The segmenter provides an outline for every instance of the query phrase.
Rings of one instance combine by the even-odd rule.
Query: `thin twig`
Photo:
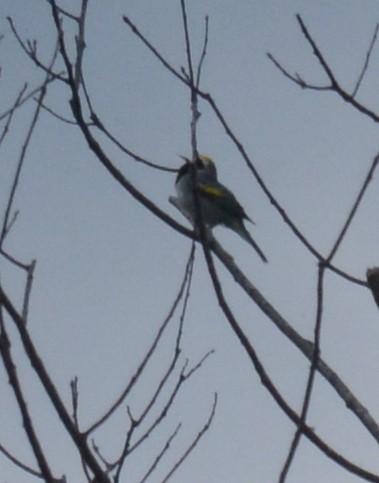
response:
[[[52,71],[52,65],[47,66],[38,59],[36,51],[36,43],[28,41],[27,44],[22,40],[20,35],[19,35],[17,30],[14,25],[13,21],[11,17],[6,17],[10,25],[12,32],[14,35],[20,46],[25,53],[36,65],[38,67],[44,71],[49,75],[49,78],[56,79],[61,81],[67,83],[67,79],[60,74]]]
[[[74,377],[71,381],[70,383],[71,395],[72,409],[72,413],[73,421],[74,421],[77,428],[79,430],[78,408],[79,397],[78,384],[78,377]]]
[[[132,433],[139,423],[140,422],[129,414],[131,421],[131,428],[128,433],[121,456],[116,462],[111,465],[111,467],[117,467],[114,478],[117,483],[119,480],[120,476],[126,457],[134,451],[146,440],[168,415],[169,411],[173,406],[175,400],[183,386],[203,364],[206,360],[214,351],[212,350],[207,353],[201,360],[186,373],[187,361],[184,364],[177,381],[166,403],[163,407],[158,415],[155,419],[135,443],[131,445],[131,437]]]
[[[41,478],[42,478],[42,474],[41,473],[34,470],[30,467],[27,465],[23,463],[17,458],[10,453],[1,443],[0,445],[0,452],[7,458],[16,466],[20,468],[24,471],[36,477]]]
[[[178,333],[177,331],[176,347],[175,351],[178,351],[180,346],[185,318],[187,311],[188,304],[190,296],[190,293],[192,285],[192,281],[194,264],[196,249],[196,245],[194,240],[191,245],[191,249],[190,256],[188,260],[189,263],[187,264],[188,270],[188,281],[183,303],[182,311],[180,315]]]
[[[279,483],[284,483],[289,472],[290,467],[293,461],[303,432],[303,428],[306,422],[312,395],[318,362],[320,355],[320,339],[323,311],[324,289],[324,285],[325,265],[319,263],[317,287],[317,303],[315,323],[314,334],[314,350],[305,391],[300,420],[291,443],[289,452],[279,478]]]
[[[41,106],[43,110],[44,110],[60,121],[71,125],[77,125],[77,122],[73,120],[66,118],[53,110],[43,103],[42,104]]]
[[[15,195],[17,189],[27,150],[40,114],[41,109],[41,105],[46,94],[48,82],[52,76],[50,72],[56,60],[58,53],[58,43],[57,43],[47,70],[47,72],[43,86],[40,91],[36,108],[23,145],[21,151],[13,181],[8,199],[2,226],[0,233],[0,249],[2,248],[9,229],[10,217]]]
[[[337,251],[344,238],[351,223],[357,211],[365,193],[372,179],[379,162],[379,154],[377,154],[373,160],[369,170],[362,186],[347,218],[345,223],[342,228],[340,233],[328,257],[327,261],[329,261],[333,258]]]
[[[3,236],[3,241],[7,237],[11,230],[14,225],[15,224],[19,214],[19,211],[17,210],[13,213],[12,217],[7,224],[7,225],[5,228]]]
[[[207,15],[205,18],[205,26],[204,39],[203,48],[198,66],[197,70],[196,79],[196,88],[199,88],[202,69],[204,61],[206,56],[208,43],[209,27],[209,18]]]
[[[38,103],[33,116],[32,121],[29,128],[23,145],[21,151],[15,174],[8,200],[3,221],[2,227],[0,233],[0,248],[2,248],[5,238],[9,230],[9,222],[13,205],[15,195],[18,185],[22,168],[24,163],[26,152],[28,147],[37,122],[40,113],[41,107],[39,103]],[[40,92],[40,98],[41,103],[46,93],[46,88],[42,88]]]
[[[7,119],[0,137],[0,144],[1,144],[8,133],[9,132],[9,128],[13,118],[14,113],[15,113],[17,108],[20,106],[20,102],[27,88],[27,84],[25,83],[23,87],[20,91],[13,105],[8,111],[7,115]],[[0,119],[1,121],[1,116]]]
[[[300,15],[296,15],[297,20],[300,26],[302,32],[306,39],[312,47],[314,53],[318,60],[328,77],[331,83],[332,88],[343,100],[350,104],[360,112],[366,115],[376,122],[379,122],[379,115],[362,104],[355,100],[355,98],[344,89],[340,85],[335,76],[332,70],[326,61],[316,43],[311,36],[305,24]]]
[[[329,91],[333,89],[331,85],[325,86],[313,85],[306,81],[298,74],[292,74],[284,67],[281,64],[271,53],[267,53],[266,55],[279,71],[286,77],[304,89],[316,90],[321,91]]]
[[[183,296],[190,272],[189,270],[193,259],[193,252],[191,248],[191,252],[188,259],[185,270],[182,282],[179,288],[178,293],[167,315],[159,329],[151,345],[133,376],[131,378],[125,389],[117,399],[101,418],[100,418],[84,432],[87,436],[104,423],[122,403],[130,392],[132,388],[139,379],[147,364],[155,351],[157,346],[169,323],[172,319],[179,303]]]
[[[132,31],[147,47],[160,61],[170,72],[182,82],[188,86],[188,83],[186,77],[181,75],[180,74],[158,51],[146,38],[139,30],[137,27],[127,16],[123,15],[123,21],[130,27]]]
[[[154,421],[141,437],[130,447],[129,453],[130,453],[139,447],[143,441],[145,441],[152,432],[162,421],[167,415],[170,408],[172,408],[174,401],[176,398],[184,383],[185,383],[193,376],[195,372],[199,370],[208,358],[208,357],[214,353],[214,350],[209,350],[201,359],[201,360],[186,373],[187,361],[184,365],[180,374],[177,382],[171,393],[171,394],[162,410],[161,409],[160,413]]]
[[[83,73],[82,74],[82,85],[84,94],[88,107],[90,113],[90,117],[93,125],[97,128],[113,143],[125,154],[133,158],[134,160],[151,168],[167,172],[178,172],[177,168],[173,168],[165,166],[149,161],[133,152],[127,148],[105,127],[104,122],[100,120],[93,107]],[[89,123],[86,124],[90,125]]]
[[[78,21],[78,34],[76,38],[76,51],[75,74],[74,76],[76,88],[79,89],[80,84],[82,80],[82,67],[84,52],[86,46],[85,37],[85,24],[87,8],[88,4],[88,0],[82,0],[80,13]]]
[[[125,462],[130,452],[129,450],[131,443],[131,441],[138,423],[136,419],[132,416],[131,410],[129,406],[127,406],[127,410],[130,422],[129,428],[126,434],[124,445],[119,458],[113,463],[108,463],[110,470],[117,469],[113,477],[114,483],[118,483],[120,478],[121,473]]]
[[[50,0],[46,0],[49,4],[49,5],[54,7],[55,9],[56,7],[57,12],[77,22],[79,22],[80,17],[74,15],[69,12],[61,7],[55,4]]]
[[[377,23],[375,29],[369,48],[366,54],[365,61],[360,75],[358,79],[355,87],[352,93],[352,97],[355,97],[360,87],[368,68],[372,52],[377,39],[378,32],[379,28],[379,23]]]
[[[181,6],[182,18],[184,30],[185,40],[187,59],[187,64],[190,82],[194,84],[194,75],[192,57],[190,40],[189,33],[188,24],[188,20],[186,10],[185,0],[181,0]]]
[[[2,113],[0,115],[0,121],[2,120],[10,114],[14,109],[19,107],[32,98],[50,83],[54,82],[54,78],[49,78],[51,79],[45,79],[43,83],[43,84],[32,90],[27,94],[24,97],[20,98],[19,102],[15,103],[9,108]],[[21,91],[25,91],[28,86],[29,85],[25,84]]]
[[[152,474],[153,472],[156,468],[163,457],[165,453],[167,453],[172,442],[177,435],[182,425],[180,422],[167,440],[164,446],[160,452],[159,452],[154,461],[148,470],[140,481],[140,483],[144,483]]]
[[[171,172],[173,173],[178,171],[178,168],[173,168],[160,164],[154,163],[138,155],[124,146],[121,142],[116,139],[104,125],[93,111],[91,114],[91,119],[93,120],[93,124],[124,153],[133,158],[134,160],[151,168],[166,172]]]
[[[209,429],[212,423],[213,419],[215,415],[217,403],[217,392],[214,396],[214,401],[212,407],[211,412],[207,421],[199,432],[195,438],[183,454],[166,476],[163,478],[162,483],[166,483],[183,463],[198,444],[200,440]]]
[[[0,248],[0,254],[11,263],[21,269],[27,272],[29,269],[30,265],[21,262],[14,257],[9,254],[2,248]]]
[[[137,446],[136,444],[130,449],[131,437],[134,432],[144,421],[152,409],[156,404],[158,398],[164,389],[169,378],[173,373],[179,359],[180,351],[180,347],[176,347],[170,364],[166,372],[160,380],[154,393],[150,398],[146,406],[137,418],[131,416],[130,409],[128,408],[129,415],[131,422],[129,430],[126,436],[123,450],[119,459],[113,466],[118,466],[117,471],[115,476],[115,480],[118,481],[123,466],[129,453],[134,450]],[[147,432],[146,437],[155,429],[155,425]],[[176,341],[180,340],[178,336]]]
[[[17,311],[0,284],[0,305],[3,305],[5,309],[14,323],[18,331],[26,354],[39,379],[44,387],[46,392],[62,423],[71,437],[77,448],[81,456],[86,462],[100,483],[110,483],[109,479],[104,474],[101,468],[89,449],[85,439],[82,434],[78,432],[65,407],[52,380],[49,375],[35,347],[25,326],[25,322]]]
[[[36,264],[36,260],[33,260],[29,266],[28,270],[27,271],[27,277],[24,295],[22,313],[22,317],[26,324],[28,320],[29,307],[30,303],[30,299],[33,282],[34,272]]]
[[[197,138],[197,122],[200,116],[200,112],[198,110],[198,101],[195,83],[196,82],[194,74],[190,38],[188,24],[188,20],[186,10],[185,0],[181,0],[181,4],[182,18],[184,31],[186,50],[187,59],[188,77],[190,87],[191,99],[191,137],[192,159],[196,159],[198,157]]]

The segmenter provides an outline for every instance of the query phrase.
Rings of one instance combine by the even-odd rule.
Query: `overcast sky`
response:
[[[189,240],[162,223],[121,188],[96,160],[76,127],[63,123],[44,111],[32,139],[14,208],[21,212],[6,243],[8,251],[25,262],[37,259],[29,319],[30,332],[65,402],[70,402],[70,379],[79,377],[81,420],[84,429],[100,416],[123,390],[169,310],[182,279],[191,244]],[[201,88],[210,93],[272,192],[313,245],[325,256],[333,245],[379,146],[376,124],[329,92],[302,90],[283,76],[265,56],[269,51],[292,72],[319,86],[328,82],[294,16],[299,12],[342,85],[350,92],[358,79],[379,15],[376,1],[190,0],[187,6],[194,59],[200,56],[204,33],[204,17],[209,14],[209,40]],[[138,482],[176,425],[183,422],[182,430],[150,481],[159,483],[208,418],[215,391],[219,395],[216,415],[209,431],[171,481],[175,483],[271,483],[277,481],[295,430],[263,386],[217,304],[202,255],[198,249],[189,305],[184,327],[181,362],[195,365],[208,350],[216,351],[185,386],[161,428],[128,463],[128,482]],[[110,131],[131,150],[152,161],[173,168],[180,167],[180,155],[190,155],[190,100],[188,90],[163,68],[121,20],[126,14],[177,70],[187,63],[179,0],[89,1],[84,71],[93,106]],[[199,150],[215,158],[221,181],[231,188],[257,225],[248,227],[270,261],[264,265],[247,243],[225,228],[216,228],[214,234],[251,280],[302,336],[312,338],[316,306],[317,262],[291,233],[247,169],[237,150],[207,105],[200,102],[201,117],[198,126]],[[369,291],[327,272],[321,354],[378,420],[379,314]],[[10,106],[25,82],[37,87],[43,76],[22,53],[5,18],[10,15],[23,38],[37,39],[39,55],[48,63],[54,46],[54,29],[48,3],[42,0],[0,0],[0,34],[5,35],[0,44],[0,113]],[[295,410],[301,407],[309,364],[238,287],[222,267],[218,267],[228,301],[279,389]],[[308,422],[326,442],[357,464],[379,474],[378,446],[324,381],[317,376]],[[80,463],[21,350],[14,332],[14,352],[40,434],[56,475],[66,474],[69,482],[82,483]],[[376,177],[334,261],[337,266],[363,280],[368,267],[379,265],[378,181]],[[175,174],[151,169],[128,158],[97,134],[111,158],[133,184],[179,222],[187,223],[167,199],[174,194]],[[287,483],[356,482],[361,480],[335,465],[303,438]],[[0,442],[26,463],[34,464],[4,370],[0,372]],[[20,111],[0,152],[0,205],[3,210],[11,177],[35,106],[32,101]],[[153,364],[128,404],[136,412],[166,367],[174,343],[177,314]],[[378,111],[379,46],[375,47],[358,99]],[[126,410],[98,437],[105,454],[112,460],[118,453],[127,421]],[[20,307],[22,276],[1,259],[1,282]],[[69,119],[69,90],[56,82],[47,95],[47,105]],[[37,481],[18,470],[0,455],[0,483]],[[61,6],[76,13],[77,1],[62,1]],[[68,36],[74,31],[65,19]]]

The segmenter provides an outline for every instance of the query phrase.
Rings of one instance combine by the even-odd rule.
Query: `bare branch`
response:
[[[199,432],[195,438],[183,454],[170,471],[164,478],[161,483],[167,482],[171,477],[188,457],[190,454],[198,444],[200,440],[209,429],[214,418],[217,404],[217,392],[214,396],[214,401],[212,407],[211,412],[207,421]]]
[[[231,129],[211,95],[202,91],[192,85],[198,95],[208,102],[224,129],[235,145],[253,174],[259,185],[272,204],[295,235],[308,250],[316,257],[319,262],[325,263],[325,259],[311,243],[307,239],[294,223],[269,189],[250,159],[241,143]],[[123,19],[131,29],[161,63],[182,82],[191,88],[190,82],[187,78],[182,76],[172,67],[128,18],[124,16]],[[335,266],[329,265],[328,268],[344,278],[354,283],[362,286],[366,286],[366,282],[350,275]]]
[[[378,32],[379,28],[379,23],[375,26],[375,30],[368,50],[366,54],[365,61],[360,75],[358,79],[355,87],[352,93],[352,97],[354,98],[357,94],[368,68],[372,52],[377,39]]]
[[[72,417],[78,430],[79,429],[78,408],[79,395],[78,386],[78,378],[74,377],[70,382],[71,395],[72,409],[73,414]]]
[[[315,325],[314,350],[304,398],[301,416],[301,422],[296,431],[292,442],[288,456],[280,476],[279,482],[284,483],[297,448],[302,434],[302,428],[306,420],[311,397],[312,389],[317,368],[320,351],[320,336],[323,306],[323,300],[324,272],[327,265],[319,263],[317,290],[317,312]],[[356,213],[370,182],[379,161],[379,153],[374,159],[357,197],[342,229],[338,237],[327,258],[327,262],[330,262],[335,255]]]
[[[42,62],[38,59],[37,52],[37,46],[36,41],[32,42],[28,40],[26,43],[22,40],[15,27],[11,18],[7,16],[7,19],[10,25],[12,32],[17,40],[22,49],[25,53],[36,65],[38,67],[44,71],[49,75],[49,78],[56,79],[61,81],[67,83],[67,79],[60,74],[53,71],[52,69],[52,65],[47,66]]]
[[[188,72],[189,78],[191,83],[194,84],[194,75],[192,59],[191,46],[190,42],[188,26],[188,22],[186,10],[185,0],[181,0],[181,8],[183,25],[184,31],[186,48],[187,62]]]
[[[75,75],[74,74],[76,88],[78,89],[82,80],[82,67],[84,52],[86,46],[85,39],[85,24],[87,8],[88,4],[88,0],[82,0],[81,10],[80,15],[78,21],[78,34],[76,38],[76,50]]]
[[[19,96],[18,96],[16,101],[13,105],[13,106],[7,109],[7,110],[0,114],[0,121],[11,114],[15,109],[19,107],[32,98],[37,94],[44,88],[49,84],[54,81],[54,78],[48,78],[50,79],[45,79],[43,83],[38,87],[34,89],[24,96],[20,96],[20,100],[18,100]],[[21,92],[23,92],[28,88],[27,84],[25,84],[23,88],[22,87]]]
[[[2,143],[7,134],[8,134],[10,125],[12,121],[13,116],[16,110],[19,106],[20,105],[20,101],[24,93],[27,88],[27,84],[24,84],[23,88],[22,88],[17,97],[13,105],[6,114],[7,120],[4,127],[0,137],[0,144]],[[0,120],[2,119],[0,116]]]
[[[127,148],[105,127],[104,122],[100,120],[93,107],[89,93],[87,87],[83,73],[82,74],[82,85],[84,94],[88,107],[90,113],[90,117],[93,125],[97,128],[114,144],[125,154],[131,157],[136,161],[140,163],[155,169],[167,172],[177,172],[177,169],[165,166],[161,164],[154,163],[138,155]],[[86,124],[90,125],[89,123]]]
[[[7,237],[10,232],[12,228],[15,224],[19,214],[19,212],[18,210],[13,213],[12,218],[8,221],[7,226],[4,227],[3,241]]]
[[[22,312],[22,317],[26,325],[28,318],[29,307],[30,301],[31,291],[33,282],[34,272],[36,264],[36,260],[33,260],[29,266],[27,272],[27,276],[26,285],[24,293],[23,307]]]
[[[287,69],[282,66],[279,62],[271,53],[266,53],[267,56],[284,76],[298,85],[303,89],[307,89],[323,91],[329,91],[334,89],[331,85],[327,86],[319,86],[313,85],[304,80],[301,76],[297,73],[293,75]]]
[[[302,408],[300,424],[295,433],[288,456],[285,463],[280,476],[279,483],[284,483],[287,476],[302,434],[302,429],[307,417],[315,375],[317,368],[320,351],[320,336],[323,306],[324,276],[326,265],[320,263],[318,272],[317,295],[317,312],[315,324],[314,350]],[[379,153],[374,159],[367,175],[363,183],[362,187],[342,229],[327,259],[329,263],[335,255],[349,227],[372,178],[377,165],[379,161]]]
[[[135,430],[142,424],[152,409],[156,404],[158,397],[164,389],[169,378],[172,374],[178,361],[180,353],[180,338],[182,329],[182,325],[180,323],[179,327],[176,346],[172,360],[166,372],[159,382],[155,391],[149,400],[144,410],[143,410],[138,418],[132,417],[130,409],[128,406],[128,412],[131,423],[125,439],[124,447],[120,458],[113,466],[118,466],[114,480],[118,481],[123,466],[128,455],[132,451],[138,446],[136,442],[130,449],[131,439]],[[142,443],[153,431],[157,427],[152,425],[149,429],[139,441]],[[166,414],[170,406],[165,408],[165,414]]]
[[[179,288],[178,293],[170,309],[168,314],[159,329],[151,345],[139,366],[122,393],[103,416],[84,432],[87,436],[105,422],[123,402],[140,377],[146,366],[156,349],[169,323],[172,319],[175,313],[177,307],[184,294],[185,287],[190,284],[192,275],[192,269],[194,250],[192,246],[186,266],[182,282]],[[177,348],[174,353],[178,352]]]
[[[21,461],[14,456],[1,444],[0,445],[0,452],[7,458],[16,466],[28,473],[39,478],[43,478],[41,473],[34,470],[30,467],[21,462]]]
[[[91,119],[93,120],[93,124],[124,153],[131,157],[136,161],[141,163],[154,169],[167,172],[177,172],[177,168],[173,168],[165,166],[161,164],[154,163],[138,155],[127,148],[111,134],[109,130],[104,126],[104,124],[97,116],[93,111],[91,114]]]
[[[17,404],[21,414],[24,429],[26,433],[41,472],[41,476],[47,481],[51,482],[55,481],[34,428],[31,416],[29,412],[20,381],[18,376],[16,367],[13,361],[10,348],[11,346],[6,330],[3,318],[3,313],[1,305],[0,308],[0,322],[1,326],[0,339],[0,354],[11,386],[17,401]]]
[[[146,429],[142,436],[132,445],[131,445],[129,450],[129,454],[140,446],[159,425],[167,415],[169,410],[173,407],[173,403],[177,396],[184,383],[188,381],[191,376],[200,368],[205,361],[213,352],[215,351],[211,350],[202,358],[200,362],[193,367],[188,373],[185,372],[187,365],[187,361],[184,365],[178,378],[177,382],[174,387],[165,405],[156,418],[151,424],[148,429]]]
[[[140,483],[144,483],[152,474],[153,472],[156,468],[166,452],[168,451],[171,444],[174,439],[178,433],[181,427],[181,423],[179,423],[173,432],[169,437],[166,442],[166,443],[162,449],[158,454],[153,463],[140,481]]]
[[[312,361],[314,349],[314,345],[309,341],[303,338],[276,310],[251,282],[235,263],[232,257],[224,251],[220,245],[214,240],[212,243],[212,251],[217,257],[244,291],[248,295],[276,326],[310,361]],[[317,371],[329,382],[331,386],[338,394],[345,403],[348,408],[353,412],[363,425],[374,438],[379,442],[379,426],[369,412],[354,395],[350,389],[332,369],[319,357]]]
[[[2,248],[5,238],[9,230],[9,223],[15,195],[18,185],[21,172],[25,158],[26,152],[38,119],[40,112],[40,104],[38,104],[33,116],[25,141],[22,147],[21,152],[17,166],[15,175],[11,190],[9,195],[2,226],[0,233],[0,248]],[[40,94],[41,103],[46,93],[46,88],[42,88]]]
[[[135,35],[140,38],[140,39],[154,55],[170,72],[182,82],[188,86],[187,78],[186,80],[185,76],[180,75],[178,71],[173,67],[170,64],[158,51],[146,38],[132,22],[128,17],[124,15],[123,20],[130,28]]]
[[[111,483],[103,472],[98,463],[90,451],[82,434],[78,432],[67,411],[59,395],[57,390],[37,352],[33,343],[26,329],[25,322],[19,314],[0,285],[0,305],[3,305],[5,309],[14,323],[20,335],[24,349],[46,392],[64,426],[74,442],[82,457],[86,462],[100,483]]]
[[[194,75],[194,71],[193,66],[190,39],[188,25],[188,21],[186,11],[185,0],[181,0],[181,5],[182,17],[185,39],[187,59],[188,76],[188,80],[190,88],[191,98],[191,111],[192,115],[191,122],[191,139],[192,155],[192,159],[196,159],[198,157],[197,138],[197,123],[200,117],[200,113],[198,109],[198,99],[196,90],[195,85],[196,81]],[[192,170],[195,177],[196,175],[195,170]],[[195,182],[194,186],[197,184]]]
[[[199,117],[198,98],[204,99],[210,106],[241,154],[263,191],[295,235],[319,263],[319,269],[314,342],[310,342],[301,337],[255,288],[235,265],[230,256],[220,250],[216,241],[209,237],[199,215],[199,233],[187,232],[134,187],[115,166],[102,149],[88,127],[94,125],[126,154],[151,167],[168,171],[174,171],[143,159],[126,148],[111,134],[107,131],[94,113],[84,81],[82,67],[85,44],[85,13],[88,0],[82,0],[80,16],[76,17],[59,8],[54,0],[47,0],[52,7],[60,44],[60,53],[66,65],[68,78],[64,80],[68,83],[72,93],[71,108],[76,121],[91,149],[113,177],[135,198],[163,221],[184,235],[201,242],[219,302],[232,328],[244,347],[263,383],[277,403],[297,427],[288,461],[288,469],[302,434],[308,438],[326,454],[350,471],[370,481],[379,481],[378,477],[351,463],[328,446],[306,423],[307,416],[316,370],[322,374],[374,437],[379,442],[378,426],[366,409],[359,402],[334,372],[324,363],[319,354],[319,343],[323,309],[324,283],[325,270],[329,269],[348,280],[361,286],[367,286],[366,282],[351,276],[330,264],[350,226],[378,163],[375,158],[357,199],[328,257],[321,254],[298,228],[274,195],[268,188],[235,135],[231,130],[212,97],[199,89],[201,72],[206,53],[208,38],[208,17],[206,23],[204,46],[195,78],[185,4],[185,0],[181,0],[187,57],[187,74],[181,76],[131,23],[125,16],[124,20],[167,69],[190,89],[192,114],[191,131],[191,141],[193,156],[197,154],[196,126]],[[270,379],[251,344],[232,313],[223,294],[213,263],[212,253],[220,259],[243,289],[260,308],[312,363],[300,416],[289,406]],[[284,75],[301,87],[317,90],[333,90],[345,100],[377,122],[377,115],[353,99],[360,87],[367,69],[378,31],[377,27],[366,57],[366,61],[352,95],[349,94],[341,87],[319,48],[313,40],[299,14],[297,18],[302,31],[330,82],[330,86],[317,86],[309,84],[298,74],[291,74],[268,53],[269,58]],[[117,480],[127,455],[137,447],[151,432],[157,426],[151,426],[135,444],[131,444],[134,431],[155,404],[175,366],[179,356],[182,329],[189,286],[187,284],[183,313],[177,335],[175,351],[171,363],[139,418],[135,419],[128,408],[131,423],[126,437],[123,454],[118,461]],[[142,362],[121,396],[105,415],[83,435],[79,430],[76,394],[72,391],[76,443],[86,439],[88,435],[106,421],[125,399],[142,372],[150,356]],[[75,62],[71,61],[66,49],[64,34],[59,15],[65,15],[78,22],[77,48]],[[160,416],[164,417],[171,406],[181,383],[201,366],[201,360],[193,369],[186,373],[184,367],[174,390]],[[34,264],[28,275],[22,319],[25,324],[33,276]],[[158,464],[175,436],[174,431],[144,477],[144,481]],[[29,56],[38,60],[36,43],[20,41]],[[2,242],[12,225],[11,209],[6,217],[1,238]],[[5,292],[0,290],[0,299],[13,319],[17,318],[6,298]],[[100,463],[94,472],[98,470],[104,479],[99,479],[96,473],[96,481],[109,481],[99,465],[106,462],[97,451]],[[151,347],[153,352],[164,330],[162,326]],[[179,461],[178,467],[197,443],[196,439]],[[89,107],[93,124],[85,121],[84,112],[88,112],[86,102]],[[177,469],[176,464],[167,478]],[[286,466],[283,471],[284,479],[287,471]],[[170,309],[175,310],[176,300]],[[40,100],[40,108],[46,108]],[[213,408],[209,422],[213,417]],[[163,326],[169,322],[165,319]]]
[[[331,87],[334,89],[338,89],[339,85],[332,71],[318,47],[315,42],[310,35],[307,28],[304,23],[300,15],[297,13],[296,18],[305,37],[310,44],[313,50],[314,54],[320,63],[328,77],[331,83]]]
[[[130,439],[124,447],[124,449],[120,459],[114,465],[119,465],[116,474],[117,478],[120,476],[121,468],[127,455],[128,455],[138,448],[153,432],[161,423],[166,417],[183,385],[184,385],[203,364],[206,360],[215,351],[211,350],[192,368],[186,373],[187,361],[184,365],[176,383],[166,403],[163,408],[155,419],[134,444],[130,444]],[[140,423],[136,420],[132,420],[135,427]]]
[[[18,260],[14,257],[9,254],[2,248],[0,248],[0,254],[4,256],[4,258],[8,260],[11,263],[21,269],[27,272],[28,272],[30,265],[23,263]]]
[[[73,120],[66,118],[56,112],[52,109],[47,106],[43,103],[41,103],[41,108],[50,114],[57,119],[67,124],[68,124],[76,126],[77,124],[77,122]]]
[[[300,15],[296,15],[297,20],[300,26],[302,32],[305,37],[312,47],[314,53],[330,80],[332,88],[340,97],[355,108],[360,112],[366,115],[376,122],[379,122],[379,115],[355,100],[354,96],[350,94],[340,86],[335,77],[332,71],[315,42],[311,36]]]
[[[369,117],[375,122],[379,122],[379,114],[364,105],[356,100],[355,97],[368,67],[372,49],[376,41],[377,31],[376,30],[368,52],[366,55],[366,61],[360,75],[352,94],[349,94],[338,82],[332,70],[314,40],[311,36],[305,24],[300,15],[296,15],[297,20],[304,36],[311,46],[315,55],[330,81],[330,86],[317,86],[310,84],[302,79],[299,75],[293,75],[278,62],[271,54],[267,54],[269,58],[282,73],[286,77],[297,84],[302,88],[317,90],[328,90],[333,91],[345,101],[350,104],[361,113]]]
[[[53,14],[56,27],[58,31],[58,35],[61,55],[65,63],[72,95],[70,103],[74,116],[91,150],[115,180],[120,184],[136,199],[150,211],[167,224],[179,232],[192,239],[196,239],[196,235],[192,232],[177,222],[158,207],[139,190],[137,190],[133,184],[129,182],[117,167],[112,163],[90,131],[83,117],[82,108],[80,97],[75,85],[72,66],[68,55],[66,49],[63,32],[61,28],[57,12],[53,8]],[[51,0],[54,5],[54,0]]]
[[[69,18],[79,23],[80,17],[74,15],[69,12],[61,7],[56,5],[50,0],[46,0],[49,4],[51,6],[56,8],[59,14],[60,14]]]
[[[379,476],[373,474],[354,464],[349,460],[338,453],[317,436],[313,429],[304,423],[302,424],[301,420],[295,411],[290,407],[271,380],[259,358],[253,346],[235,318],[223,294],[223,290],[216,271],[211,253],[207,246],[203,245],[205,258],[219,304],[234,333],[244,348],[263,384],[278,405],[292,422],[302,429],[303,434],[327,456],[344,468],[354,474],[371,481],[379,482]],[[324,364],[319,357],[317,369],[324,375],[321,368]],[[312,361],[314,350],[308,356]],[[336,387],[336,381],[333,381],[333,387]],[[377,424],[374,422],[376,430]],[[350,403],[345,400],[347,405]],[[368,428],[369,430],[374,428]]]
[[[315,323],[314,332],[314,350],[305,391],[305,393],[299,422],[286,460],[280,475],[279,483],[284,483],[288,474],[291,465],[293,461],[303,432],[303,428],[306,422],[307,416],[309,410],[316,372],[320,354],[320,337],[323,312],[324,290],[324,285],[325,265],[319,264],[317,286],[317,302]]]
[[[319,262],[326,263],[325,259],[308,240],[295,224],[282,206],[273,194],[266,184],[247,154],[242,144],[230,128],[221,112],[212,97],[208,94],[198,91],[199,95],[208,101],[225,130],[235,145],[260,186],[272,205],[274,206],[290,229],[306,248],[317,258]],[[342,277],[354,283],[362,286],[366,286],[366,282],[350,275],[329,263],[328,268]]]
[[[379,162],[379,154],[377,154],[373,160],[371,166],[365,179],[361,189],[358,194],[357,198],[353,205],[351,210],[343,227],[328,257],[328,261],[332,259],[336,253],[345,236],[350,225],[357,211],[365,193],[371,181]]]
[[[124,445],[120,457],[113,463],[108,465],[108,469],[116,469],[116,471],[113,479],[115,483],[119,482],[120,475],[127,457],[129,455],[130,451],[131,440],[134,434],[134,432],[139,422],[133,417],[129,406],[127,406],[127,409],[130,421],[130,425],[128,430],[126,434]]]
[[[204,61],[206,56],[208,43],[209,23],[209,18],[207,15],[205,18],[205,26],[204,39],[203,48],[198,66],[197,70],[196,79],[196,87],[199,88],[202,69]]]
[[[10,222],[11,211],[12,209],[15,195],[18,185],[20,176],[23,166],[27,149],[29,145],[31,138],[38,120],[41,108],[41,105],[46,94],[48,82],[52,77],[49,72],[46,76],[45,81],[40,91],[36,109],[35,108],[34,114],[23,145],[21,151],[13,181],[6,208],[2,227],[0,233],[0,249],[2,249],[6,237],[13,222]],[[58,44],[57,44],[47,71],[51,70],[56,60],[58,52]]]

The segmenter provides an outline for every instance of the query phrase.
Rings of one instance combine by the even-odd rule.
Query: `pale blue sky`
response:
[[[34,134],[16,200],[19,218],[8,240],[7,249],[22,260],[38,259],[29,321],[31,334],[64,399],[69,402],[69,381],[75,375],[79,376],[83,427],[91,423],[115,399],[134,370],[170,306],[180,282],[191,243],[150,214],[113,181],[90,152],[78,130],[44,113]],[[379,15],[376,1],[346,1],[190,0],[187,6],[196,59],[200,53],[205,15],[209,15],[209,47],[203,71],[203,89],[210,92],[273,193],[306,236],[323,254],[330,250],[379,146],[376,125],[331,94],[303,90],[286,80],[265,55],[269,51],[289,69],[320,85],[326,80],[294,17],[299,12],[344,86],[351,89],[356,82]],[[148,443],[144,453],[131,457],[128,481],[136,483],[178,421],[184,422],[182,432],[152,481],[158,483],[207,418],[215,390],[220,398],[213,425],[190,458],[170,481],[177,483],[275,483],[295,429],[265,391],[218,306],[199,250],[183,340],[183,358],[195,364],[210,348],[216,352],[186,386],[163,426]],[[106,2],[89,1],[84,72],[95,110],[115,136],[131,150],[155,162],[178,168],[180,154],[190,154],[189,95],[186,89],[156,61],[121,20],[127,14],[176,68],[186,64],[179,0],[114,0]],[[221,180],[234,191],[257,225],[249,228],[270,259],[266,267],[238,236],[219,227],[214,233],[264,295],[304,337],[312,337],[315,314],[317,263],[292,234],[262,192],[208,106],[200,102],[199,149],[215,158]],[[379,419],[377,378],[379,329],[378,312],[369,292],[328,273],[321,347],[323,358],[333,367],[375,417]],[[0,45],[0,113],[9,106],[26,80],[33,87],[42,78],[17,45],[5,17],[11,15],[22,36],[37,40],[40,57],[49,60],[54,38],[48,3],[41,0],[1,0],[0,32],[5,36]],[[276,384],[296,410],[300,408],[309,364],[237,287],[220,266],[220,275],[229,301]],[[379,472],[377,445],[324,382],[317,377],[309,424],[341,453],[369,470]],[[367,267],[378,264],[378,194],[376,178],[334,262],[356,277],[364,278]],[[20,355],[19,369],[29,389],[30,401],[56,474],[66,473],[69,482],[80,483],[80,464],[24,357]],[[186,223],[167,200],[174,192],[174,175],[137,165],[104,141],[107,152],[129,180],[178,221]],[[287,483],[355,483],[359,479],[339,468],[303,439]],[[26,462],[33,462],[5,375],[1,370],[0,442]],[[7,196],[8,180],[17,159],[33,108],[32,102],[18,114],[12,130],[0,152],[0,207]],[[379,49],[377,45],[358,99],[377,109]],[[164,370],[174,335],[173,329],[131,404],[135,408],[151,387],[155,370]],[[68,117],[68,92],[58,83],[47,96],[48,105]],[[121,435],[116,430],[127,420],[125,412],[101,441],[108,457],[114,456]],[[17,302],[20,296],[21,278],[2,261],[2,281]],[[36,481],[13,468],[0,456],[0,483]],[[77,7],[76,0],[60,3],[68,9]],[[16,336],[13,350],[19,355]]]

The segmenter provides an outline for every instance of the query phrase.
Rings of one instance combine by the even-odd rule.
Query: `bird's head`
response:
[[[211,166],[215,166],[214,162],[212,158],[206,155],[199,154],[196,160],[195,161],[199,168],[206,168]]]
[[[205,174],[217,179],[217,170],[214,162],[212,158],[206,155],[200,154],[193,161],[183,156],[180,157],[186,161],[186,167],[182,167],[187,173],[189,170],[189,168],[192,162],[196,169],[199,174]]]

